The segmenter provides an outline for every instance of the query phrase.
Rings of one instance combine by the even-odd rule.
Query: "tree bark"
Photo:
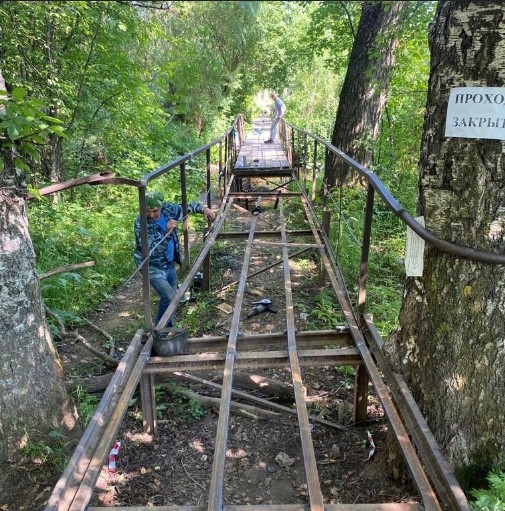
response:
[[[14,460],[20,455],[19,448],[29,440],[39,440],[49,444],[47,434],[52,430],[64,431],[73,429],[76,423],[73,409],[65,388],[62,367],[52,342],[44,311],[39,282],[35,272],[35,257],[28,229],[25,199],[27,195],[24,177],[14,165],[14,150],[2,148],[0,152],[4,167],[0,174],[0,390],[0,465],[8,461]],[[6,88],[0,69],[0,89]],[[3,471],[0,469],[0,488],[2,481]]]
[[[483,468],[502,465],[505,439],[505,267],[459,259],[428,247],[425,252],[423,278],[407,278],[405,295],[400,316],[400,328],[385,346],[403,373],[433,432],[456,471],[475,464]],[[430,34],[431,68],[426,115],[421,151],[418,214],[424,216],[427,228],[440,238],[480,250],[503,252],[505,248],[505,184],[504,141],[445,137],[445,119],[450,88],[465,86],[503,87],[505,79],[505,6],[499,1],[440,1]]]
[[[366,167],[370,167],[372,163],[372,150],[369,144],[378,137],[382,111],[386,103],[388,88],[395,61],[395,52],[398,42],[396,32],[402,13],[409,2],[403,1],[388,2],[382,1],[364,1],[362,5],[362,12],[341,93],[332,138],[332,144]],[[334,155],[329,156],[325,170],[325,180],[328,188],[345,181],[349,173],[349,166]]]

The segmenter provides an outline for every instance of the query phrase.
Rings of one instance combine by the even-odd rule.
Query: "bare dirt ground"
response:
[[[183,396],[180,389],[188,388],[203,395],[219,397],[219,392],[197,384],[178,380],[159,388],[157,396],[158,434],[157,438],[143,433],[139,396],[135,396],[117,435],[122,447],[116,459],[116,471],[111,473],[105,463],[89,506],[138,506],[189,505],[206,507],[211,476],[218,415],[214,410],[204,408]],[[351,368],[326,367],[302,369],[309,414],[335,422],[347,427],[344,431],[312,421],[311,430],[318,471],[324,498],[326,503],[348,503],[415,502],[419,497],[408,481],[398,480],[389,454],[388,425],[381,406],[370,386],[367,421],[357,426],[351,424],[354,389],[354,378]],[[302,451],[296,416],[280,414],[274,418],[253,419],[231,414],[228,436],[224,498],[225,504],[308,504],[308,495]],[[284,276],[281,264],[247,281],[240,327],[243,334],[285,331]],[[142,326],[141,286],[138,278],[128,286],[121,288],[113,299],[89,316],[89,320],[114,337],[120,355],[127,347],[136,330]],[[232,314],[225,313],[223,303],[233,308],[236,286],[223,293],[201,294],[194,290],[191,301],[179,308],[176,325],[189,327],[191,336],[220,335],[229,333]],[[326,284],[316,284],[317,263],[308,256],[292,259],[290,263],[298,330],[323,329],[327,324],[314,299]],[[237,242],[216,244],[213,254],[213,289],[217,290],[239,279],[245,247]],[[39,471],[22,485],[17,503],[0,505],[2,511],[42,510],[59,474]],[[58,350],[68,376],[90,376],[110,371],[103,362],[92,355],[78,342],[63,339],[58,342]],[[260,247],[251,262],[251,272],[280,259],[278,248]],[[265,313],[247,319],[246,314],[252,302],[263,297],[270,297],[279,313]],[[107,352],[109,344],[96,329],[84,326],[78,331],[98,348]],[[257,230],[271,230],[279,212],[266,205],[257,226]],[[251,214],[237,207],[229,229],[248,229]],[[289,384],[291,379],[289,368],[253,372]],[[218,382],[216,374],[199,374],[203,378]],[[270,400],[275,398],[256,390],[253,395]],[[368,457],[372,448],[370,437],[375,447],[374,456]],[[284,401],[279,403],[293,408],[293,403]]]

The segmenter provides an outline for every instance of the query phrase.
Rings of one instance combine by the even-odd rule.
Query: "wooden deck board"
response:
[[[252,130],[248,133],[239,153],[234,169],[235,175],[240,175],[249,171],[265,171],[266,175],[271,173],[267,171],[277,171],[281,169],[290,173],[291,169],[285,153],[279,141],[267,144],[265,144],[265,140],[269,139],[271,123],[269,119],[262,118],[253,121]]]

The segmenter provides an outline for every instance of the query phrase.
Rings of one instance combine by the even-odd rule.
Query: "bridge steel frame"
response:
[[[454,511],[469,511],[468,502],[402,377],[390,368],[382,352],[382,341],[370,316],[364,313],[373,205],[376,193],[388,208],[430,245],[455,256],[493,264],[505,264],[505,256],[464,247],[439,239],[415,221],[394,198],[376,175],[324,140],[283,120],[279,132],[290,163],[296,157],[299,163],[290,181],[298,184],[300,193],[287,192],[282,185],[268,192],[248,193],[231,191],[234,185],[233,166],[244,138],[244,121],[239,115],[228,131],[210,143],[155,170],[137,181],[105,174],[97,174],[38,190],[41,196],[84,184],[96,185],[119,184],[138,187],[142,226],[143,263],[142,268],[144,306],[146,329],[152,331],[148,270],[147,223],[145,219],[145,192],[149,183],[174,168],[179,168],[183,208],[187,212],[185,165],[197,155],[206,153],[207,205],[211,207],[211,149],[217,145],[220,206],[216,221],[208,230],[202,249],[192,265],[187,257],[185,263],[188,273],[159,324],[163,324],[173,314],[200,267],[206,269],[208,282],[209,255],[215,240],[240,235],[219,232],[235,200],[249,198],[259,201],[266,197],[276,198],[283,216],[283,201],[299,197],[311,228],[305,231],[256,231],[264,237],[277,238],[282,254],[283,267],[287,312],[287,330],[281,333],[254,335],[239,338],[241,350],[237,350],[238,328],[250,257],[256,228],[256,217],[252,217],[240,280],[233,284],[238,286],[230,333],[227,337],[189,340],[189,354],[165,358],[150,356],[154,338],[140,330],[134,336],[95,412],[49,500],[46,511],[97,511],[109,508],[89,508],[88,504],[105,459],[135,390],[140,385],[145,431],[156,435],[154,375],[165,372],[188,378],[187,372],[225,369],[221,387],[201,379],[203,383],[220,388],[222,392],[208,505],[208,511],[301,511],[308,508],[303,505],[223,505],[225,455],[230,407],[234,367],[273,367],[290,361],[296,408],[300,431],[309,495],[309,509],[319,511],[438,511],[444,508]],[[404,458],[423,503],[325,504],[321,493],[308,421],[316,419],[307,415],[300,366],[328,365],[328,361],[335,365],[353,365],[357,368],[355,386],[355,421],[361,420],[366,412],[366,398],[369,378],[374,385],[402,451]],[[300,164],[307,167],[309,139],[313,141],[311,197],[315,197],[318,147],[323,146],[326,155],[333,153],[348,163],[368,184],[367,199],[359,281],[358,315],[352,308],[344,282],[326,234],[327,217],[318,218],[305,187],[297,179]],[[296,332],[294,321],[289,264],[288,246],[317,251],[344,315],[348,326],[332,331]],[[114,507],[126,511],[203,511],[201,506],[159,506],[153,507]],[[289,243],[288,237],[310,235],[316,240],[313,244]],[[185,254],[189,255],[187,222],[184,226]],[[330,421],[322,421],[331,427],[343,427]],[[321,349],[330,342],[338,347],[330,349]],[[303,147],[302,158],[295,149]],[[267,345],[278,349],[266,352]],[[280,404],[271,406],[282,411]]]

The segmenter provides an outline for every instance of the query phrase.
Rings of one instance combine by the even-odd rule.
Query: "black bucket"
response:
[[[187,353],[188,345],[188,330],[172,327],[167,327],[160,330],[153,330],[153,349],[156,356],[167,357]]]

